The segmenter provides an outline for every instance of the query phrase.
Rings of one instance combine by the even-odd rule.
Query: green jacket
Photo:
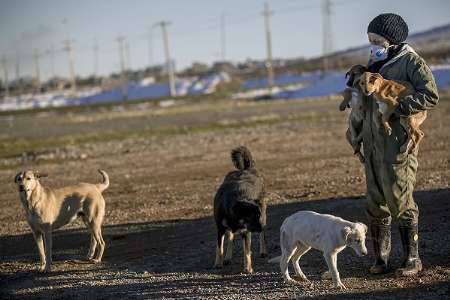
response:
[[[385,79],[407,81],[411,83],[416,91],[413,95],[408,96],[404,99],[400,100],[400,103],[390,121],[390,125],[392,128],[392,135],[387,135],[382,128],[377,128],[373,120],[378,116],[376,101],[369,97],[364,97],[365,116],[363,124],[363,144],[365,157],[372,156],[375,161],[387,163],[397,163],[402,161],[409,155],[404,150],[409,142],[407,130],[404,125],[405,118],[415,113],[433,108],[438,102],[438,93],[434,78],[431,71],[424,61],[409,45],[405,44],[396,56],[383,65],[379,72]]]

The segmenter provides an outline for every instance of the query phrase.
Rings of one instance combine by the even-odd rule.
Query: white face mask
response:
[[[386,47],[378,45],[371,45],[370,48],[370,54],[369,52],[370,57],[370,61],[374,62],[383,60],[387,58],[388,56],[388,49],[389,47],[386,48]]]

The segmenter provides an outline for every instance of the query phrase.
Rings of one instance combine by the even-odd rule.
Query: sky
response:
[[[196,62],[212,63],[221,59],[221,15],[225,17],[225,59],[234,62],[244,61],[248,59],[263,59],[266,55],[263,10],[265,1],[259,0],[177,0],[69,0],[0,0],[0,57],[5,59],[9,79],[15,79],[17,61],[20,75],[35,75],[33,53],[37,50],[41,80],[48,78],[54,73],[58,76],[69,77],[68,54],[63,50],[65,41],[70,40],[73,44],[75,73],[81,77],[95,73],[94,44],[98,46],[98,61],[97,74],[103,75],[120,71],[118,35],[125,37],[129,46],[129,65],[131,69],[138,69],[164,62],[164,56],[161,29],[152,25],[163,20],[169,21],[168,32],[171,56],[176,61],[176,69],[180,70]],[[331,0],[331,16],[332,50],[340,50],[365,44],[367,40],[366,30],[370,20],[380,13],[391,12],[399,14],[406,20],[411,32],[417,32],[450,23],[450,0]],[[272,13],[271,26],[274,58],[314,57],[322,54],[322,13],[320,0],[268,0]],[[54,54],[53,71],[51,65],[51,48]]]

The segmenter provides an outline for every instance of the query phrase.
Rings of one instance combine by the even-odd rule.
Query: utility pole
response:
[[[33,58],[35,66],[35,72],[37,88],[37,89],[39,93],[41,89],[40,74],[40,68],[39,61],[40,55],[38,49],[34,49],[33,54]]]
[[[22,91],[22,84],[20,80],[20,56],[19,51],[16,47],[15,60],[15,72],[16,90],[16,94],[21,95]]]
[[[64,49],[67,53],[68,57],[69,69],[70,73],[71,83],[73,93],[76,93],[77,89],[76,82],[74,66],[74,60],[73,49],[71,40],[66,40]]]
[[[124,46],[125,38],[122,36],[118,36],[117,38],[119,54],[120,68],[120,72],[122,91],[122,99],[125,100],[127,99],[127,84],[125,78],[125,67],[124,50]]]
[[[20,77],[20,56],[17,50],[16,49],[15,60],[15,79],[17,84],[19,83]]]
[[[148,33],[148,63],[149,67],[151,67],[153,63],[153,27],[150,27]]]
[[[325,73],[329,68],[329,62],[327,57],[332,50],[332,44],[331,21],[331,0],[322,0],[322,36],[323,40],[322,44],[323,48],[323,72]]]
[[[269,92],[271,94],[272,89],[274,82],[273,62],[272,59],[272,52],[271,29],[271,15],[273,15],[273,11],[270,10],[269,5],[266,1],[264,4],[264,9],[263,13],[265,26],[266,44],[267,52],[267,59],[266,63]]]
[[[99,59],[98,54],[98,50],[99,50],[98,46],[98,42],[96,38],[94,38],[93,52],[94,58],[94,69],[93,73],[94,77],[97,76],[98,70]]]
[[[7,96],[9,96],[9,81],[8,76],[7,61],[5,57],[4,56],[1,60],[2,66],[4,72],[4,76],[5,94]]]
[[[54,65],[54,47],[55,46],[51,45],[50,49],[49,49],[44,53],[49,56],[50,66],[51,78],[55,78]]]
[[[54,63],[55,57],[55,49],[54,45],[51,45],[50,52],[50,57],[51,71],[52,77],[54,80],[56,76],[55,75]]]
[[[127,67],[125,67],[127,71],[130,71],[131,69],[130,51],[130,46],[129,41],[128,39],[125,39],[124,44],[125,42],[124,46],[126,63],[125,66]]]
[[[124,53],[124,37],[122,36],[118,36],[116,40],[118,43],[119,56],[120,68],[121,74],[123,74],[125,70]]]
[[[166,65],[169,77],[169,88],[170,96],[175,97],[176,97],[175,78],[174,74],[173,65],[170,57],[169,44],[167,30],[167,26],[171,23],[166,21],[162,21],[156,24],[156,25],[161,27],[163,39],[165,53],[166,59]]]
[[[226,58],[226,31],[225,14],[223,13],[222,12],[220,21],[221,29],[220,33],[221,49],[221,60],[224,62]]]

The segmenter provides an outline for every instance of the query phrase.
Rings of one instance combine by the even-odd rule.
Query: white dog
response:
[[[365,245],[365,239],[367,231],[367,226],[361,223],[353,223],[332,215],[320,214],[310,211],[301,211],[292,215],[285,219],[280,229],[280,245],[282,253],[280,257],[273,258],[269,262],[274,263],[279,261],[282,275],[286,282],[291,283],[298,283],[290,277],[288,271],[288,262],[292,260],[295,272],[304,281],[309,282],[299,266],[299,261],[302,255],[303,255],[312,248],[322,251],[328,266],[331,277],[333,281],[334,287],[345,289],[345,287],[341,281],[337,267],[337,254],[348,246],[354,249],[359,256],[367,255],[367,249]]]

